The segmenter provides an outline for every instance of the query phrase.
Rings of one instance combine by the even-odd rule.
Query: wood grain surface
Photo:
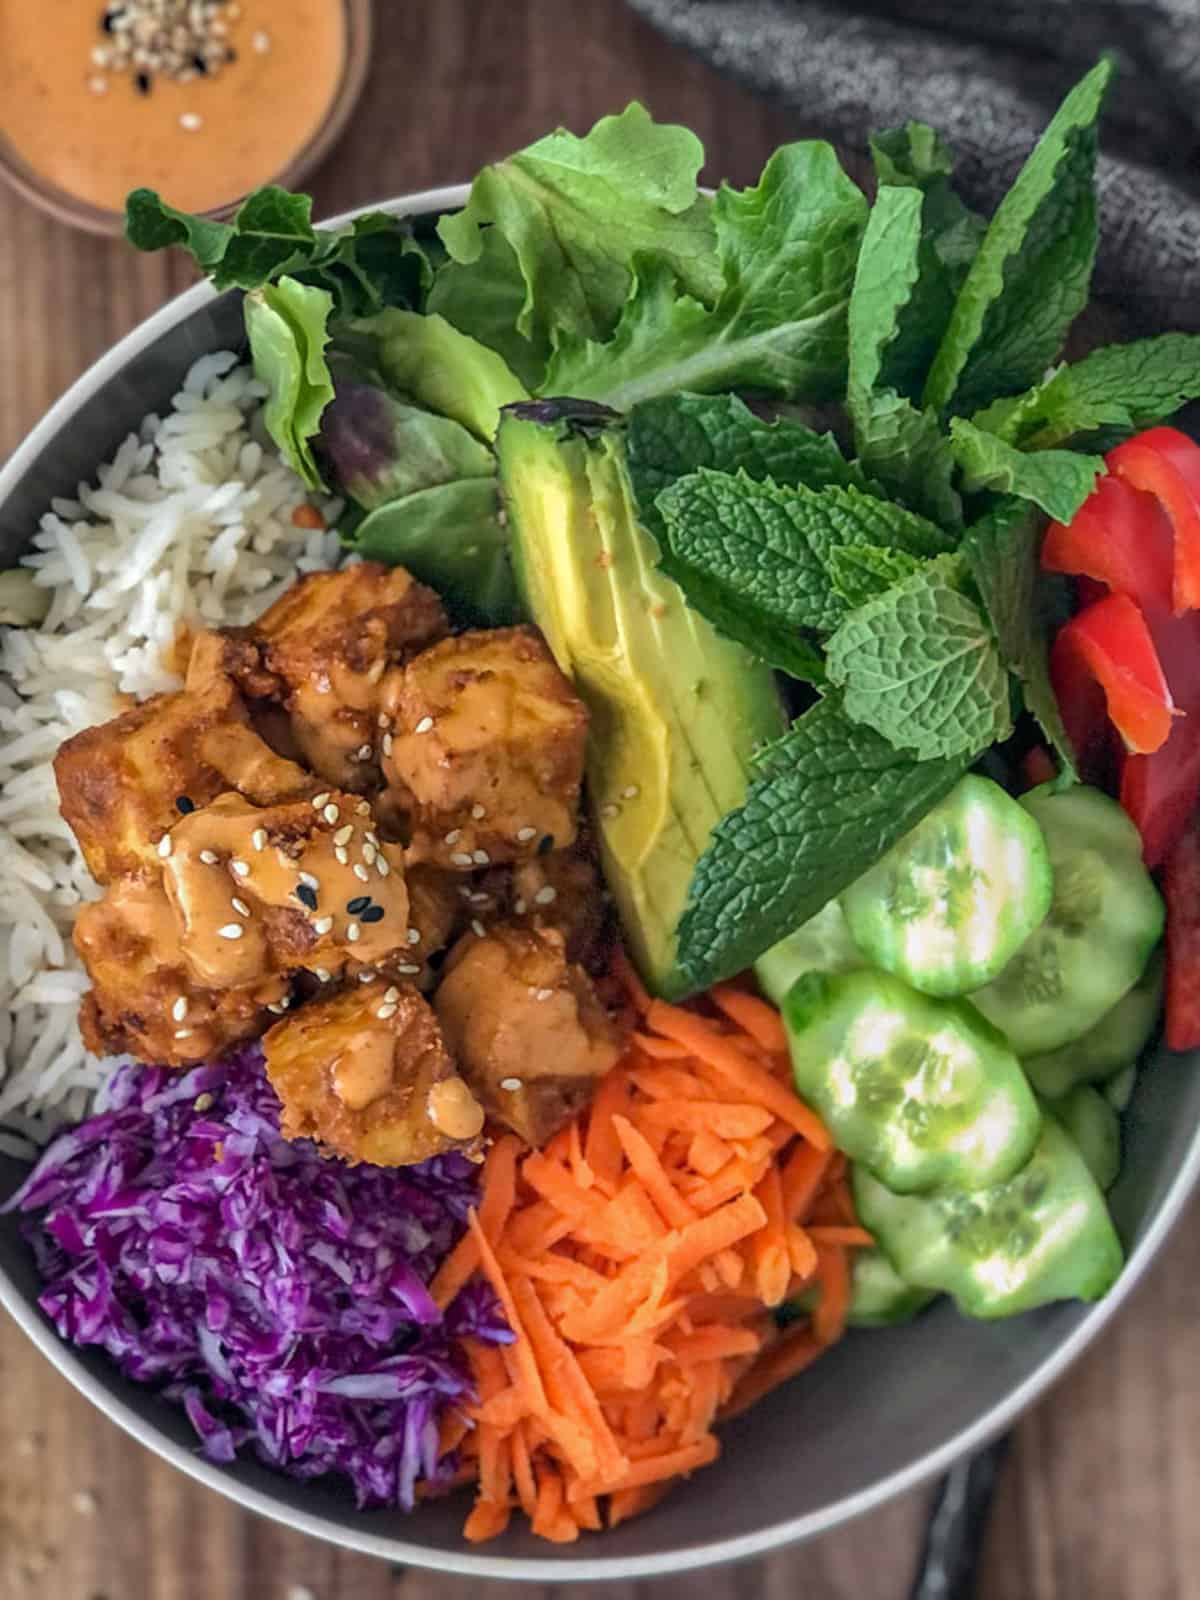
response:
[[[470,175],[480,164],[562,122],[579,129],[634,97],[698,130],[713,156],[711,176],[751,180],[772,147],[801,130],[797,114],[764,105],[657,37],[614,0],[378,0],[378,44],[372,75],[353,127],[313,182],[318,214]],[[1200,1340],[1200,1208],[1194,1207],[1116,1325],[1016,1432],[990,1530],[979,1600],[1179,1600],[1200,1595]],[[5,1322],[0,1336],[0,1600],[515,1600],[517,1587],[439,1578],[340,1552],[242,1513],[144,1453],[90,1407]],[[6,192],[0,194],[0,458],[10,451],[53,399],[108,345],[190,280],[188,268],[176,259],[137,257],[120,244],[72,234]],[[926,1510],[920,1493],[794,1552],[742,1568],[654,1583],[599,1586],[589,1593],[603,1600],[905,1600]],[[542,1590],[534,1600],[557,1600],[562,1587]]]

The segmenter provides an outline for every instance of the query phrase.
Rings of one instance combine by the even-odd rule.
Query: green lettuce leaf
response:
[[[963,472],[967,493],[985,489],[1016,495],[1035,504],[1056,521],[1068,522],[1094,489],[1097,476],[1106,470],[1102,457],[1065,450],[1021,451],[963,418],[953,418],[950,433],[953,453]]]
[[[1005,664],[1021,681],[1025,704],[1058,755],[1064,780],[1076,779],[1075,755],[1063,724],[1049,676],[1046,622],[1042,614],[1039,557],[1043,528],[1042,520],[1030,504],[1012,496],[1003,500],[985,517],[971,526],[964,535],[962,552],[997,638]]]
[[[608,343],[565,334],[549,366],[544,391],[597,400],[624,411],[655,396],[682,390],[706,392],[741,387],[812,398],[840,395],[846,377],[846,318],[855,261],[867,211],[865,199],[825,142],[804,142],[782,147],[771,157],[757,186],[740,192],[722,185],[713,204],[720,266],[720,288],[712,306],[695,297],[662,256],[637,258],[635,286]]]
[[[470,266],[448,259],[437,268],[423,309],[441,316],[454,327],[496,352],[531,393],[539,389],[550,351],[548,337],[535,342],[519,332],[518,323],[525,300],[526,288],[518,257],[504,235],[493,227],[482,231],[480,257]]]
[[[1012,393],[1035,383],[1058,353],[1070,324],[1086,303],[1098,236],[1095,192],[1096,120],[1114,66],[1107,58],[1096,65],[1066,97],[996,212],[970,266],[926,385],[923,404],[933,410],[975,411],[1000,395]]]
[[[835,696],[825,698],[803,715],[786,735],[765,749],[744,805],[723,817],[693,874],[688,905],[680,923],[675,978],[669,989],[676,995],[698,991],[742,971],[779,940],[804,923],[872,865],[953,787],[968,763],[961,758],[918,763],[867,728],[850,720]]]
[[[244,314],[256,376],[268,387],[263,421],[286,461],[311,489],[325,487],[311,447],[325,409],[334,396],[334,387],[325,355],[332,298],[329,292],[284,276],[275,283],[263,285],[246,295]]]
[[[973,758],[989,746],[1006,738],[1012,730],[1009,678],[992,631],[976,604],[962,592],[958,559],[951,557],[932,563],[852,612],[826,643],[829,681],[843,689],[846,716],[869,727],[897,748],[912,752],[919,760]]]
[[[455,328],[442,317],[396,309],[351,324],[339,334],[339,342],[346,351],[376,366],[390,386],[425,408],[456,420],[483,440],[494,439],[501,406],[529,399],[527,391],[496,352]]]
[[[666,263],[688,294],[710,301],[719,289],[710,202],[698,192],[696,178],[705,153],[697,137],[684,128],[655,124],[643,107],[634,103],[618,116],[604,117],[582,139],[562,128],[478,174],[463,212],[442,218],[437,231],[454,263],[478,270],[477,281],[484,281],[493,262],[486,261],[484,239],[489,228],[500,233],[514,252],[525,288],[515,328],[537,350],[546,350],[561,337],[603,338],[612,332],[630,290],[632,261],[640,252]]]

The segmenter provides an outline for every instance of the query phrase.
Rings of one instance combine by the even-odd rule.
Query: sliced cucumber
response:
[[[1048,852],[1037,821],[992,780],[970,774],[898,844],[842,895],[841,902],[852,938],[869,962],[900,977],[924,994],[958,996],[980,987],[998,975],[1046,916],[1051,904],[1053,881]]]
[[[971,995],[972,1002],[1006,1035],[1019,1057],[1031,1057],[1054,1051],[1086,1034],[1136,984],[1164,930],[1163,902],[1143,863],[1139,833],[1120,806],[1095,788],[1080,785],[1059,793],[1044,785],[1028,793],[1020,802],[1040,825],[1046,841],[1054,874],[1054,895],[1049,914],[996,980]]]
[[[1138,982],[1084,1035],[1059,1049],[1027,1059],[1022,1063],[1036,1091],[1049,1099],[1060,1099],[1080,1084],[1101,1083],[1137,1061],[1157,1025],[1161,1011],[1164,963],[1161,948],[1151,959]]]
[[[1133,1094],[1137,1078],[1138,1070],[1136,1065],[1131,1065],[1118,1072],[1101,1087],[1105,1098],[1117,1114],[1121,1115],[1127,1110]]]
[[[1047,1103],[1051,1114],[1057,1118],[1072,1138],[1099,1188],[1107,1192],[1119,1175],[1121,1160],[1121,1139],[1118,1113],[1103,1094],[1090,1085],[1081,1084],[1062,1099]]]
[[[933,1291],[905,1283],[879,1248],[855,1250],[852,1272],[852,1294],[847,1320],[851,1326],[878,1327],[900,1324],[911,1320],[937,1297]]]
[[[864,966],[863,957],[851,937],[840,903],[835,898],[806,923],[770,949],[755,962],[754,971],[763,992],[777,1006],[781,1006],[788,991],[796,980],[810,972],[836,973]]]

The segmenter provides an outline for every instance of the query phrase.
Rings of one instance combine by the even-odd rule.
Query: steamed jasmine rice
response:
[[[109,719],[130,700],[181,687],[165,660],[182,625],[246,625],[270,605],[298,573],[337,564],[337,534],[294,525],[291,514],[306,496],[301,482],[283,463],[261,424],[262,387],[231,352],[198,359],[164,418],[151,414],[72,500],[56,499],[41,522],[24,564],[51,599],[41,627],[0,629],[0,1021],[0,1153],[27,1154],[60,1122],[83,1115],[113,1067],[84,1051],[76,1018],[88,981],[70,941],[77,906],[100,894],[59,811],[52,761],[60,744],[84,728]],[[331,524],[339,507],[333,501],[322,508]]]

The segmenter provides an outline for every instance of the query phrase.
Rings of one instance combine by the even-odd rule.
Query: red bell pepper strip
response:
[[[1171,1050],[1188,1050],[1200,1047],[1200,820],[1194,817],[1177,842],[1166,863],[1162,881],[1166,907],[1166,1043]]]
[[[1144,609],[1170,610],[1173,603],[1174,544],[1170,520],[1155,497],[1138,492],[1121,478],[1105,475],[1068,525],[1052,521],[1045,535],[1041,552],[1042,566],[1047,570],[1093,580],[1113,592],[1129,596]]]
[[[1037,743],[1025,753],[1019,765],[1024,788],[1033,788],[1054,780],[1058,775],[1058,767],[1045,745]]]
[[[1156,427],[1137,435],[1115,448],[1106,458],[1109,472],[1135,489],[1147,492],[1159,501],[1172,526],[1174,537],[1172,603],[1176,615],[1200,607],[1200,446],[1180,431],[1169,427]]]
[[[1096,735],[1097,703],[1093,684],[1102,689],[1108,715],[1131,753],[1155,752],[1168,741],[1176,711],[1149,629],[1140,608],[1126,595],[1112,594],[1081,611],[1057,633],[1051,652],[1050,673],[1064,723],[1076,749],[1083,752]]]
[[[1178,719],[1165,746],[1150,755],[1128,755],[1122,767],[1119,799],[1124,810],[1137,827],[1142,840],[1144,862],[1153,871],[1167,860],[1197,809],[1200,798],[1200,729],[1192,718]]]

